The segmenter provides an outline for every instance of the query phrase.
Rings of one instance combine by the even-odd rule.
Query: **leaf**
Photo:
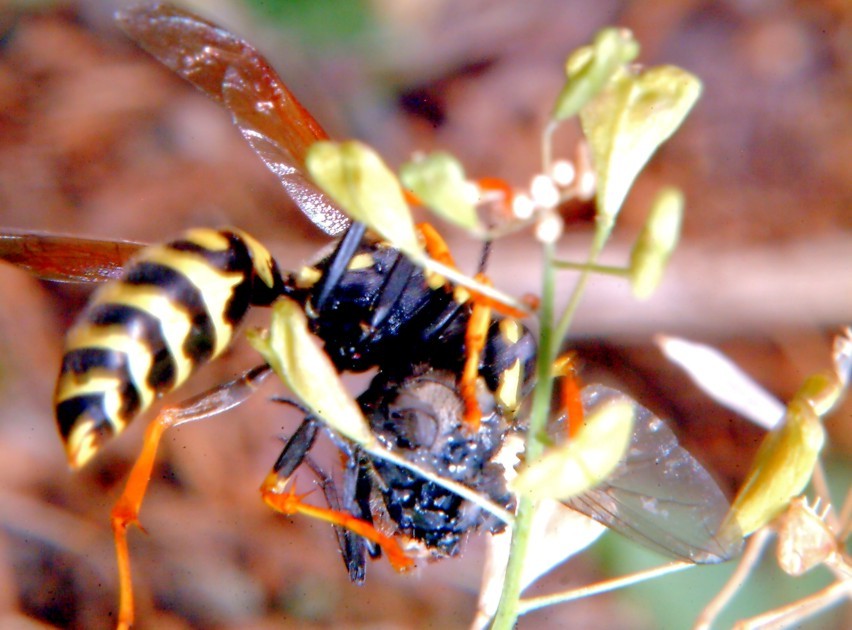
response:
[[[630,272],[631,285],[636,299],[647,299],[659,285],[668,262],[679,240],[685,199],[679,190],[669,187],[660,191],[654,201],[650,215],[631,253]]]
[[[318,345],[308,329],[306,316],[299,305],[288,298],[281,298],[273,304],[269,331],[251,330],[247,332],[249,341],[290,389],[311,412],[339,433],[361,445],[368,447],[375,445],[376,441],[359,407],[343,386],[337,372],[328,356]]]
[[[605,479],[621,460],[631,439],[633,428],[634,407],[627,398],[613,400],[597,407],[586,417],[586,421],[576,436],[564,444],[552,448],[539,459],[525,467],[510,484],[510,489],[535,500],[550,499],[566,500],[591,488]]]
[[[625,72],[615,76],[606,89],[585,107],[580,114],[583,130],[591,146],[598,183],[597,209],[599,230],[607,236],[635,178],[653,153],[679,126],[701,93],[701,84],[697,78],[685,71],[673,66],[659,66],[640,73]]]
[[[410,211],[399,183],[392,171],[387,167],[375,151],[363,144],[356,141],[342,142],[322,141],[311,145],[306,158],[306,168],[315,182],[354,220],[364,224],[409,256],[419,260],[423,255]]]
[[[632,62],[639,54],[639,46],[630,31],[611,27],[602,30],[596,35],[592,45],[581,48],[574,52],[566,62],[566,71],[567,79],[565,85],[557,98],[551,119],[558,122],[575,115],[593,98],[601,91],[612,77],[624,64]]]
[[[738,535],[747,536],[768,523],[786,509],[792,498],[800,494],[811,478],[820,451],[825,441],[825,432],[811,404],[797,396],[788,405],[783,423],[764,438],[745,483],[735,498],[728,517],[722,527],[722,538],[731,537],[733,531],[738,530]]]
[[[436,152],[404,164],[400,170],[400,178],[404,186],[416,194],[421,201],[441,217],[467,230],[478,232],[482,230],[475,208],[468,195],[469,184],[466,178],[461,163],[453,156],[445,152]]]

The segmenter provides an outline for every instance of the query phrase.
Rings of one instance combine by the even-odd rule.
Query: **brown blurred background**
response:
[[[587,379],[615,382],[678,426],[683,439],[733,492],[743,474],[762,432],[704,399],[649,343],[654,332],[675,333],[719,346],[780,399],[791,396],[806,375],[828,366],[831,336],[852,321],[852,124],[852,18],[844,0],[801,1],[761,0],[639,2],[556,0],[250,2],[214,0],[186,4],[246,38],[267,56],[291,89],[336,138],[361,137],[397,166],[416,150],[447,149],[460,158],[471,176],[496,175],[522,187],[539,168],[540,131],[562,82],[564,57],[607,24],[630,27],[642,45],[641,63],[680,65],[704,80],[705,94],[681,131],[655,157],[630,196],[605,261],[623,262],[655,192],[666,183],[684,188],[688,201],[683,240],[660,291],[648,303],[636,304],[622,280],[595,279],[582,306],[571,343],[584,357]],[[276,181],[244,143],[223,111],[136,48],[112,25],[113,0],[0,2],[0,226],[157,242],[189,226],[235,224],[262,238],[285,268],[296,267],[327,241],[289,203]],[[258,501],[257,487],[299,418],[258,398],[241,412],[169,433],[141,520],[151,534],[131,533],[141,628],[406,627],[466,627],[475,607],[482,539],[474,535],[463,558],[425,567],[412,577],[395,575],[383,562],[372,564],[366,587],[349,586],[328,526],[273,515]],[[86,293],[40,283],[3,265],[0,278],[0,627],[110,627],[117,599],[108,514],[140,442],[144,422],[138,422],[80,475],[67,472],[49,402],[64,331]],[[652,595],[592,599],[529,618],[536,627],[661,627]],[[516,294],[539,291],[537,252],[528,233],[498,245],[489,270],[500,287]],[[549,589],[592,581],[614,566],[612,551],[579,559],[550,579]],[[849,403],[831,417],[829,454],[841,471],[852,452]],[[242,344],[189,387],[196,392],[252,364],[255,356]],[[582,258],[590,224],[573,222],[563,245],[566,257]],[[463,265],[474,266],[479,247],[446,229]],[[575,130],[560,132],[560,146],[572,147]],[[694,594],[698,608],[714,591]],[[816,627],[843,623],[842,613]],[[562,295],[567,296],[572,277],[564,275]]]

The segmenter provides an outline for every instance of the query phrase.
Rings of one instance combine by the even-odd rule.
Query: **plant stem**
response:
[[[520,604],[520,610],[522,614],[545,607],[577,600],[609,592],[676,572],[692,568],[699,565],[681,561],[671,563],[622,577],[600,582],[593,585],[574,589],[564,592],[522,600]]]
[[[540,323],[539,346],[537,361],[537,377],[525,446],[525,461],[529,464],[540,457],[544,449],[544,442],[541,438],[545,431],[549,415],[553,383],[552,370],[554,361],[573,319],[591,272],[589,268],[583,269],[573,290],[567,306],[554,332],[555,269],[555,247],[551,242],[543,245],[544,268],[539,316]],[[500,603],[492,626],[493,630],[509,630],[514,627],[520,612],[519,601],[522,588],[522,574],[536,503],[525,497],[521,497],[515,519],[510,552]],[[609,229],[598,226],[588,257],[588,265],[593,265],[609,236]]]
[[[539,315],[540,322],[539,349],[537,360],[537,381],[534,391],[528,431],[526,438],[525,457],[527,462],[535,461],[542,453],[544,446],[539,438],[546,426],[549,414],[552,389],[552,370],[555,344],[552,339],[554,313],[555,273],[553,262],[555,249],[553,243],[545,243],[543,247],[544,265],[542,293]],[[517,621],[519,600],[522,587],[522,574],[535,506],[532,500],[521,496],[514,524],[510,553],[500,602],[492,628],[496,630],[510,630]]]
[[[590,271],[601,274],[624,277],[628,276],[630,272],[629,268],[618,266],[614,266],[575,262],[571,261],[560,261],[558,260],[553,263],[559,269],[581,271]]]
[[[552,351],[555,355],[567,334],[577,309],[595,263],[609,235],[610,230],[599,227],[596,231],[585,268],[581,270],[579,277],[570,297],[569,302],[559,321],[553,339],[556,348]]]

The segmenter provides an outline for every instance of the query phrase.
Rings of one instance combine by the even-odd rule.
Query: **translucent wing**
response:
[[[141,46],[161,62],[227,108],[244,137],[272,172],[276,174],[291,197],[305,214],[321,229],[331,235],[339,234],[348,226],[349,220],[302,172],[307,149],[315,142],[329,137],[317,122],[289,91],[265,59],[247,43],[215,25],[193,14],[165,4],[143,4],[118,13],[117,20],[122,29]]]
[[[40,279],[52,281],[82,283],[103,282],[117,278],[127,260],[144,245],[140,243],[125,241],[91,239],[32,232],[2,232],[0,236],[0,258],[24,269]]]
[[[719,535],[719,529],[730,507],[729,502],[711,476],[691,454],[679,445],[677,439],[665,422],[634,401],[635,411],[634,433],[626,455],[608,479],[590,491],[566,502],[571,507],[646,546],[667,555],[697,563],[715,563],[727,560],[740,552],[743,537],[724,541]],[[583,406],[588,411],[615,398],[628,398],[623,392],[600,385],[594,385],[582,389]]]

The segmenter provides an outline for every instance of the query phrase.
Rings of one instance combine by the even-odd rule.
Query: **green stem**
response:
[[[552,389],[552,369],[555,345],[552,339],[554,313],[555,269],[552,263],[555,250],[553,244],[546,243],[543,248],[544,264],[542,295],[539,314],[540,323],[539,350],[537,358],[537,382],[533,393],[532,406],[525,448],[525,458],[527,462],[535,461],[543,453],[544,446],[539,437],[545,429],[549,414]],[[529,498],[521,497],[513,529],[511,547],[501,599],[492,628],[496,630],[508,630],[514,627],[518,616],[519,599],[522,588],[522,571],[530,534],[535,505]]]
[[[597,273],[623,277],[629,276],[631,269],[624,267],[603,265],[588,263],[582,263],[571,261],[563,261],[557,260],[553,262],[557,269],[583,271],[589,271]]]
[[[669,564],[639,572],[626,576],[609,580],[592,585],[564,592],[522,600],[520,604],[520,613],[524,614],[540,608],[565,603],[612,591],[694,567],[698,565],[688,562],[674,562]]]
[[[543,173],[549,174],[551,170],[553,136],[556,130],[559,126],[559,122],[551,119],[545,127],[542,133],[542,141],[541,145],[542,149],[542,159]]]
[[[553,354],[557,352],[568,332],[590,276],[593,267],[610,233],[610,229],[603,229],[598,225],[585,268],[581,269],[580,275],[570,297],[569,302],[558,323],[554,337],[555,348]]]
[[[540,439],[544,433],[549,415],[553,384],[552,371],[553,363],[570,326],[591,272],[588,266],[593,266],[611,231],[598,226],[589,254],[587,267],[583,269],[557,327],[554,332],[554,307],[556,270],[554,244],[545,243],[543,248],[544,262],[542,293],[539,315],[540,324],[539,349],[537,360],[537,382],[533,394],[529,425],[525,447],[525,460],[528,464],[540,457],[544,449],[544,442]],[[510,553],[499,606],[492,626],[492,630],[509,630],[514,627],[521,611],[520,600],[522,574],[536,503],[525,497],[520,498],[514,525]]]

